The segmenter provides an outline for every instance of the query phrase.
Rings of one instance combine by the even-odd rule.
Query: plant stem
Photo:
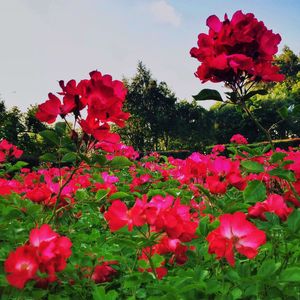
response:
[[[263,131],[267,138],[271,146],[272,150],[274,150],[274,145],[272,141],[272,139],[269,132],[265,129],[255,117],[250,111],[247,107],[245,103],[242,103],[241,107],[253,121],[257,126],[259,129]]]
[[[147,257],[151,267],[152,271],[152,272],[154,275],[156,280],[158,280],[157,273],[156,274],[156,269],[152,260],[152,246],[150,246],[150,254],[148,255],[146,254]]]
[[[57,195],[57,197],[54,207],[52,211],[52,214],[48,222],[49,223],[51,222],[53,218],[56,218],[56,212],[57,212],[56,210],[58,205],[60,201],[60,197],[63,190],[71,180],[74,175],[78,169],[78,167],[76,168],[74,168],[70,176],[69,177],[61,187]]]

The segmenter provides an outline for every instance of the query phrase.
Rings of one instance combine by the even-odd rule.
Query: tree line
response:
[[[139,61],[136,73],[132,78],[124,78],[123,80],[128,90],[125,106],[125,110],[131,113],[131,117],[128,121],[126,126],[118,131],[122,138],[124,143],[131,145],[139,152],[167,150],[179,150],[202,151],[209,145],[228,143],[232,135],[239,133],[245,136],[250,143],[262,141],[265,139],[264,134],[257,129],[246,115],[236,107],[217,103],[209,109],[205,109],[196,101],[179,100],[166,83],[155,80],[151,72],[143,63]],[[276,63],[286,77],[286,81],[275,84],[265,84],[261,87],[268,90],[268,94],[264,96],[257,96],[252,100],[251,107],[252,112],[256,117],[269,131],[273,139],[282,139],[300,136],[300,57],[293,52],[289,47],[285,46],[281,54],[276,57]],[[26,113],[21,113],[17,106],[9,109],[5,107],[4,101],[0,101],[0,116],[1,120],[0,133],[0,139],[5,138],[25,151],[29,155],[38,156],[48,147],[40,138],[37,133],[47,127],[34,117],[36,106],[31,106]]]

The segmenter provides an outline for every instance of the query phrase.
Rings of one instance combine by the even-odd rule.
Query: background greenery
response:
[[[128,89],[128,93],[125,108],[131,115],[126,127],[118,131],[121,135],[124,143],[132,146],[140,152],[170,150],[178,150],[203,151],[208,145],[228,143],[232,135],[239,133],[244,135],[250,143],[259,142],[265,140],[264,134],[257,129],[246,115],[236,107],[217,103],[208,110],[199,105],[196,101],[190,102],[184,99],[178,99],[165,82],[159,82],[155,80],[151,72],[143,63],[139,61],[136,73],[132,78],[124,78],[123,80]],[[264,84],[261,88],[267,88],[269,92],[266,96],[258,96],[252,100],[251,109],[256,118],[269,130],[273,139],[283,139],[300,136],[300,58],[289,47],[285,46],[281,54],[276,57],[276,64],[281,68],[281,72],[286,75],[286,79],[283,83],[271,84]],[[36,134],[47,127],[33,117],[37,108],[32,106],[23,114],[16,106],[8,110],[5,106],[4,101],[0,101],[0,139],[5,138],[25,151],[28,160],[33,160],[44,152],[49,146]]]

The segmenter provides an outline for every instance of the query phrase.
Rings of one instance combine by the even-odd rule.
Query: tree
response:
[[[169,145],[170,135],[172,130],[175,113],[175,103],[177,99],[174,94],[169,88],[165,82],[158,82],[153,78],[151,73],[142,62],[139,61],[136,75],[131,79],[124,79],[124,82],[128,90],[126,101],[124,106],[125,110],[131,113],[131,117],[127,123],[127,127],[119,131],[123,139],[128,143],[132,145],[137,149],[141,151],[150,150],[163,150],[167,149]]]
[[[248,140],[250,142],[258,141],[264,139],[264,136],[259,133],[258,129],[254,126],[252,122],[239,108],[229,104],[221,107],[221,106],[218,102],[216,105],[212,106],[210,110],[213,114],[214,118],[214,131],[216,143],[219,144],[229,143],[230,139],[234,134],[238,133],[244,135]]]
[[[19,134],[25,130],[25,127],[23,121],[23,116],[21,112],[18,108],[14,106],[10,109],[6,111],[5,108],[2,114],[4,115],[2,121],[3,126],[1,126],[2,128],[2,134],[1,138],[4,138],[15,145],[18,145],[19,138]]]
[[[275,60],[276,65],[280,67],[280,71],[286,76],[286,79],[293,81],[297,78],[297,75],[300,71],[300,57],[295,54],[288,46],[284,46],[281,54],[276,57]]]
[[[173,129],[172,136],[172,143],[171,148],[178,149],[200,150],[204,150],[205,146],[210,145],[214,143],[214,132],[213,113],[208,111],[202,107],[198,105],[196,101],[190,103],[186,101],[181,101],[176,104],[176,117],[174,121],[175,125]]]
[[[36,106],[32,106],[28,109],[26,113],[22,113],[17,107],[13,107],[7,111],[4,101],[0,101],[0,116],[1,120],[0,133],[0,140],[5,139],[17,146],[24,151],[23,159],[30,161],[34,163],[37,162],[37,158],[46,151],[49,145],[40,138],[38,134],[41,131],[47,129],[45,125],[35,118],[35,115],[37,107]]]
[[[30,157],[38,157],[44,153],[49,149],[49,145],[39,137],[38,133],[48,128],[47,126],[38,120],[35,116],[37,110],[37,106],[30,106],[27,110],[27,112],[23,114],[23,118],[25,129],[19,136],[19,147],[23,149],[25,154]]]

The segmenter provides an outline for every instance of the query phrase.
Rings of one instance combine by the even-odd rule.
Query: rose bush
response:
[[[50,93],[48,99],[39,106],[36,116],[39,120],[52,124],[59,116],[65,121],[55,123],[51,128],[40,133],[40,138],[47,140],[52,147],[40,157],[40,167],[29,168],[25,162],[13,160],[23,155],[21,151],[6,141],[0,141],[0,188],[1,268],[0,285],[1,299],[231,299],[299,299],[300,265],[299,255],[300,205],[300,148],[272,149],[271,145],[251,147],[246,138],[236,133],[228,146],[216,145],[210,153],[194,153],[185,160],[162,156],[156,153],[140,158],[134,149],[121,143],[118,135],[112,131],[111,125],[122,126],[129,115],[122,110],[126,92],[123,84],[94,70],[87,79],[80,81],[59,82],[62,91],[57,96]],[[283,79],[272,65],[272,57],[276,52],[280,37],[269,30],[251,14],[237,12],[230,21],[226,15],[223,23],[215,16],[208,18],[209,34],[199,36],[198,47],[191,51],[202,63],[197,76],[203,80],[222,81],[245,88],[250,81]],[[244,101],[247,93],[233,95]]]
[[[23,168],[11,175],[7,173],[0,179],[2,244],[1,258],[4,262],[1,285],[3,299],[17,298],[20,293],[28,298],[42,298],[55,299],[59,297],[72,298],[79,294],[82,298],[109,299],[177,297],[181,299],[216,298],[240,299],[296,297],[299,292],[300,271],[298,253],[299,249],[300,207],[299,169],[300,151],[296,149],[273,151],[267,148],[253,148],[244,145],[233,144],[225,149],[231,153],[228,158],[215,151],[210,154],[194,153],[185,160],[164,157],[154,154],[139,160],[131,160],[123,156],[105,157],[105,153],[91,152],[85,159],[91,163],[75,160],[67,166],[54,167],[47,163],[36,170]]]

